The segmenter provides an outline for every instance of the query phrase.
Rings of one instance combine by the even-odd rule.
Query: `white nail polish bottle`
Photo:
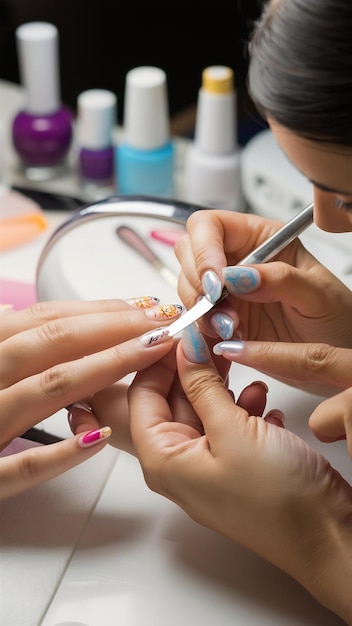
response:
[[[236,94],[234,86],[234,76],[231,68],[219,65],[207,67],[202,74],[202,84],[198,96],[195,132],[194,141],[186,151],[184,165],[184,187],[185,199],[190,202],[211,208],[226,209],[244,212],[244,201],[242,192],[240,172],[240,152],[237,145],[236,118]]]

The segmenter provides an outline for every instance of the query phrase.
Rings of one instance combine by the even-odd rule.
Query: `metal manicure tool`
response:
[[[308,227],[313,223],[313,203],[311,203],[295,216],[274,234],[251,253],[241,260],[237,265],[261,264],[271,260],[283,249],[304,231]],[[229,292],[225,286],[219,299],[215,302],[211,302],[207,296],[203,296],[195,305],[169,326],[167,328],[169,336],[174,336],[208,312],[218,303],[229,295]]]

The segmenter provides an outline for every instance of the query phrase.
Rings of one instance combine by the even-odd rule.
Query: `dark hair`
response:
[[[248,91],[259,112],[265,117],[269,117],[303,137],[338,145],[352,146],[352,0],[274,0],[267,4],[251,35],[248,48],[250,56],[248,74]]]

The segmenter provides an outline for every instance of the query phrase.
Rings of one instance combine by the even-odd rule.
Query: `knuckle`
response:
[[[38,336],[42,339],[44,343],[48,343],[61,346],[66,343],[71,343],[73,335],[73,331],[68,324],[65,319],[54,319],[44,324],[38,328]]]
[[[43,393],[50,398],[58,397],[65,394],[70,387],[74,386],[74,378],[72,368],[71,366],[70,370],[67,364],[60,364],[45,371],[40,378],[40,386]]]
[[[39,481],[40,477],[39,465],[37,460],[38,458],[35,450],[28,450],[23,454],[19,456],[18,467],[18,471],[21,481],[26,484],[32,485]]]
[[[210,389],[215,390],[219,384],[223,387],[223,381],[219,374],[200,370],[194,372],[187,386],[187,397],[192,405],[197,406],[197,404],[204,396],[204,391]],[[215,402],[216,393],[212,393],[208,398],[210,405],[213,397]]]
[[[307,364],[310,370],[317,372],[323,371],[333,360],[335,352],[335,348],[326,344],[312,344],[307,346],[306,357]]]
[[[29,314],[35,321],[46,322],[58,316],[58,312],[56,307],[54,303],[48,302],[36,302],[29,306],[27,310]]]

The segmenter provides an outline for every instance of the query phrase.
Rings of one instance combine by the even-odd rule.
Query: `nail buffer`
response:
[[[273,259],[277,254],[305,230],[313,221],[313,203],[311,203],[295,216],[274,234],[251,253],[241,260],[237,265],[261,264]],[[189,325],[196,321],[210,310],[218,303],[230,294],[225,286],[220,297],[216,302],[211,302],[205,295],[190,309],[186,312],[177,320],[167,327],[169,336],[174,336],[183,330]]]

